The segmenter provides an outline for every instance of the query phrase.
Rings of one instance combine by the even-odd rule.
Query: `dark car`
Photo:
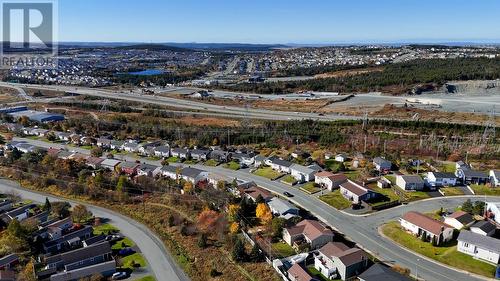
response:
[[[119,250],[118,254],[121,256],[125,256],[130,255],[135,253],[135,251],[133,249],[129,248],[124,248],[120,250]]]
[[[288,192],[284,192],[283,194],[288,197],[293,197],[293,195],[292,194]]]

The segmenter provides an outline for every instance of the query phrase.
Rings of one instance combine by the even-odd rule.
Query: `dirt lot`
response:
[[[11,88],[1,87],[0,88],[0,104],[2,103],[6,103],[20,101],[22,100],[17,94],[16,90]]]
[[[57,97],[61,97],[65,95],[65,92],[48,90],[40,90],[28,88],[23,88],[25,92],[29,95],[33,97],[41,97],[46,98]]]

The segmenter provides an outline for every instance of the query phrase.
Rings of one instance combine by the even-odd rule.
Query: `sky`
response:
[[[500,42],[500,1],[496,0],[58,0],[59,18],[59,40],[65,42],[160,42],[283,43],[314,44],[347,43],[446,42]]]

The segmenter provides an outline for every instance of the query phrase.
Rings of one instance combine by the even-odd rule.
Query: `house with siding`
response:
[[[491,236],[495,235],[497,229],[495,225],[488,221],[486,220],[481,221],[477,222],[470,226],[470,231],[484,236]]]
[[[335,189],[339,188],[340,184],[346,182],[348,178],[343,174],[334,174],[330,172],[326,171],[322,171],[324,172],[319,172],[315,174],[315,183],[331,191]]]
[[[166,145],[162,145],[164,146],[159,146],[154,148],[153,150],[156,157],[162,157],[167,158],[171,156],[170,151],[170,146]]]
[[[270,166],[273,170],[275,170],[286,173],[290,173],[290,168],[293,164],[294,163],[275,157],[270,157],[265,161],[266,165]]]
[[[453,234],[454,228],[440,221],[436,220],[418,212],[412,211],[404,214],[400,221],[401,227],[412,234],[418,237],[424,236],[427,241],[434,241],[438,245],[442,243],[447,242],[453,239]]]
[[[274,216],[283,217],[281,218],[289,219],[299,215],[299,209],[290,203],[276,197],[272,197],[267,203],[270,209]]]
[[[363,200],[364,202],[375,199],[381,194],[379,194],[350,180],[348,180],[340,185],[340,192],[343,196],[343,197],[352,202],[356,204],[360,204]]]
[[[490,170],[489,172],[490,182],[493,187],[500,187],[500,170]]]
[[[368,255],[362,250],[358,248],[351,248],[340,242],[329,242],[318,250],[318,254],[315,255],[314,266],[321,274],[330,279],[337,279],[346,280],[356,276],[363,272],[368,267],[369,263]]]
[[[425,183],[423,179],[418,175],[397,175],[396,178],[396,185],[402,189],[408,191],[421,191],[424,189]]]
[[[428,172],[426,177],[425,180],[429,186],[434,187],[451,186],[455,186],[457,183],[457,178],[453,173],[441,172]]]
[[[296,164],[294,164],[289,167],[291,175],[299,182],[306,182],[313,181],[315,177],[316,171],[312,169],[311,168]]]
[[[459,235],[457,239],[458,240],[457,249],[458,251],[471,256],[477,259],[496,265],[498,265],[500,260],[500,239],[493,238],[488,236],[485,236],[465,230],[462,230]]]
[[[300,264],[296,263],[289,268],[287,272],[287,276],[290,281],[320,281],[317,279],[312,277]]]
[[[373,160],[373,165],[376,167],[374,168],[380,172],[387,172],[391,171],[392,165],[393,164],[389,161],[381,157],[375,157]]]
[[[463,229],[461,228],[467,227],[471,225],[475,222],[474,218],[469,213],[462,211],[457,211],[445,217],[444,218],[444,223],[453,227],[458,230]]]
[[[317,249],[321,247],[327,243],[333,241],[334,233],[329,229],[322,223],[318,221],[310,220],[304,220],[294,225],[296,226],[288,227],[283,229],[283,240],[288,244],[292,246],[297,245],[303,243],[307,243],[311,249]]]

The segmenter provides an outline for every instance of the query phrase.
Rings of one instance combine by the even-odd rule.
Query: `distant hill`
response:
[[[161,44],[136,44],[132,45],[129,45],[113,47],[116,49],[131,50],[147,50],[162,51],[183,52],[192,52],[193,50],[186,48],[180,47]]]
[[[287,48],[287,45],[277,44],[260,44],[238,43],[180,43],[168,42],[170,43],[165,43],[166,45],[184,48],[202,50],[223,50],[246,51],[267,51],[272,49],[283,48]]]

